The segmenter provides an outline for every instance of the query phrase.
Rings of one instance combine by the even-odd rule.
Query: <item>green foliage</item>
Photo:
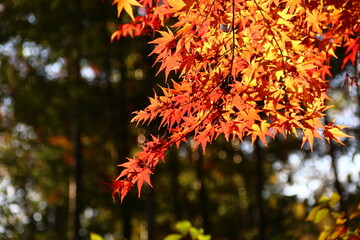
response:
[[[204,234],[204,230],[201,228],[197,228],[193,227],[189,221],[183,221],[176,223],[175,228],[176,231],[180,233],[176,234],[170,234],[165,237],[164,240],[183,240],[187,239],[190,240],[208,240],[212,239],[210,235],[206,235]]]
[[[325,196],[327,195],[322,195],[317,206],[313,207],[308,216],[306,220],[321,225],[323,229],[319,236],[318,240],[332,240],[337,239],[348,240],[356,240],[360,239],[360,203],[357,207],[348,217],[348,213],[338,210],[341,198],[338,193],[334,193],[329,197]]]

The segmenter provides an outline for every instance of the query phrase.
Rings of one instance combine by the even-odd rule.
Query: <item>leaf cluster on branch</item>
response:
[[[163,136],[153,137],[143,145],[142,150],[126,163],[119,165],[125,168],[116,180],[112,183],[114,194],[119,193],[121,201],[136,182],[140,193],[144,181],[150,184],[150,175],[167,150],[174,145],[178,146],[192,136],[196,147],[201,146],[204,152],[207,145],[223,134],[228,141],[237,137],[241,141],[248,136],[254,141],[259,138],[266,146],[268,139],[280,134],[285,137],[290,133],[302,138],[303,146],[307,141],[312,149],[315,138],[331,140],[341,143],[340,137],[350,137],[341,131],[344,127],[331,122],[324,125],[324,111],[332,106],[326,105],[328,84],[326,77],[330,76],[330,57],[336,57],[335,49],[342,46],[347,47],[343,65],[349,62],[354,65],[360,42],[359,34],[360,26],[359,22],[360,6],[353,1],[316,0],[164,0],[113,0],[118,7],[119,15],[123,9],[130,15],[132,22],[119,25],[118,30],[113,33],[112,40],[127,36],[138,36],[157,32],[158,37],[149,43],[155,45],[152,54],[157,54],[156,63],[160,65],[159,72],[165,72],[168,87],[161,87],[161,92],[150,99],[150,104],[143,110],[136,112],[132,122],[146,124],[157,118],[161,119],[160,127],[166,132]],[[168,80],[170,72],[176,73],[180,80]],[[131,6],[140,7],[138,16],[134,17]],[[171,18],[176,20],[174,25],[165,26],[166,21]]]
[[[322,195],[317,205],[312,208],[306,220],[314,223],[315,224],[320,224],[324,222],[323,226],[323,230],[320,234],[318,240],[340,240],[344,239],[355,240],[359,240],[360,238],[359,220],[360,212],[360,203],[357,207],[352,213],[348,215],[347,213],[336,209],[340,202],[341,198],[339,194],[334,192],[330,197],[325,196],[327,195]]]

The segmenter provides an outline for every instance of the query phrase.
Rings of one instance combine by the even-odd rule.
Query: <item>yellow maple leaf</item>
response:
[[[282,11],[280,13],[280,11],[276,13],[280,16],[280,17],[286,20],[290,20],[293,16],[294,18],[294,14],[290,14],[288,13],[289,9],[289,6],[287,7]]]
[[[113,3],[113,5],[117,4],[118,18],[124,8],[125,10],[131,18],[133,21],[134,19],[134,14],[133,16],[132,6],[142,7],[142,5],[135,0],[114,0]]]
[[[257,137],[259,137],[259,138],[263,144],[267,146],[266,135],[272,137],[272,135],[268,127],[271,125],[268,123],[263,121],[259,124],[252,124],[252,144],[254,143]]]
[[[182,0],[168,0],[168,4],[176,11],[178,11],[182,9],[182,8],[186,6],[186,2],[185,4]]]
[[[342,129],[346,128],[347,126],[338,125],[334,125],[334,121],[329,123],[325,126],[324,135],[327,141],[330,142],[330,138],[331,139],[343,145],[346,145],[338,138],[349,137],[354,137],[342,132]]]

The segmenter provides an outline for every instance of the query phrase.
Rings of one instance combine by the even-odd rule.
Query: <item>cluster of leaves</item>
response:
[[[337,210],[340,201],[340,197],[338,193],[334,193],[329,197],[323,195],[320,199],[318,205],[313,208],[310,212],[307,218],[307,221],[310,221],[316,224],[319,223],[325,222],[323,230],[319,236],[319,240],[330,240],[339,239],[360,240],[360,231],[359,227],[360,221],[359,217],[360,215],[360,203],[357,208],[357,209],[348,216],[345,212]]]
[[[180,233],[178,233],[170,234],[165,237],[164,240],[210,240],[212,236],[208,235],[205,235],[203,229],[200,228],[200,229],[193,227],[189,221],[182,221],[175,224],[175,230]]]
[[[149,176],[168,149],[174,145],[178,146],[192,137],[195,148],[201,146],[203,150],[219,136],[224,135],[227,140],[237,138],[241,140],[250,135],[252,142],[259,138],[266,146],[268,138],[280,134],[285,137],[290,133],[302,138],[304,145],[307,141],[312,148],[315,138],[335,141],[341,143],[340,137],[348,137],[342,130],[345,126],[335,125],[334,121],[324,124],[324,111],[331,106],[326,105],[328,84],[325,77],[330,75],[329,59],[335,56],[336,47],[347,46],[347,55],[344,61],[354,63],[360,40],[355,35],[360,29],[359,18],[360,6],[352,1],[314,0],[171,0],[166,1],[132,0],[115,0],[119,13],[124,9],[130,16],[133,22],[119,25],[119,29],[113,34],[112,39],[128,36],[143,35],[155,30],[161,35],[150,43],[156,45],[152,53],[157,55],[156,62],[160,65],[159,72],[165,72],[166,80],[171,72],[177,73],[180,80],[167,81],[168,87],[161,87],[162,94],[150,98],[150,105],[143,110],[136,112],[132,122],[149,123],[157,118],[162,119],[159,128],[165,129],[165,134],[158,137],[154,136],[144,144],[142,151],[121,166],[125,168],[112,185],[122,200],[129,190],[137,183],[139,194],[144,181],[151,185]],[[174,24],[164,30],[159,30],[170,17],[176,20]],[[131,6],[141,6],[140,16],[134,17]]]

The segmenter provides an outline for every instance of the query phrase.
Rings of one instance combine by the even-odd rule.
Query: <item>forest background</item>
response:
[[[2,239],[89,239],[92,233],[97,233],[107,239],[162,239],[171,232],[175,223],[186,218],[216,239],[316,239],[322,225],[305,222],[307,214],[322,194],[330,195],[334,190],[342,196],[341,206],[345,209],[353,209],[359,202],[359,178],[360,164],[358,128],[359,124],[359,93],[356,87],[350,88],[342,87],[347,74],[355,75],[355,66],[347,65],[344,72],[340,67],[344,49],[339,49],[339,59],[332,61],[332,72],[334,76],[330,81],[329,94],[335,107],[328,112],[330,122],[335,118],[339,124],[349,126],[347,133],[355,137],[345,139],[346,146],[315,140],[313,152],[307,144],[301,149],[301,140],[293,136],[286,139],[276,138],[266,147],[259,143],[252,145],[251,140],[227,142],[221,138],[207,148],[206,155],[197,150],[193,151],[190,142],[168,152],[166,164],[161,164],[152,178],[153,188],[146,186],[139,200],[136,191],[131,191],[121,204],[111,198],[111,188],[102,182],[109,182],[117,176],[119,170],[115,166],[136,153],[149,135],[151,127],[137,127],[130,123],[131,113],[145,107],[157,84],[163,84],[165,78],[161,73],[155,77],[157,69],[152,67],[156,56],[148,56],[154,48],[147,43],[155,37],[121,38],[118,42],[110,43],[111,34],[116,30],[117,18],[116,9],[110,2],[94,1],[4,1],[0,5],[0,93],[1,98],[0,171],[0,235]],[[125,15],[122,20],[126,22],[130,18]]]

